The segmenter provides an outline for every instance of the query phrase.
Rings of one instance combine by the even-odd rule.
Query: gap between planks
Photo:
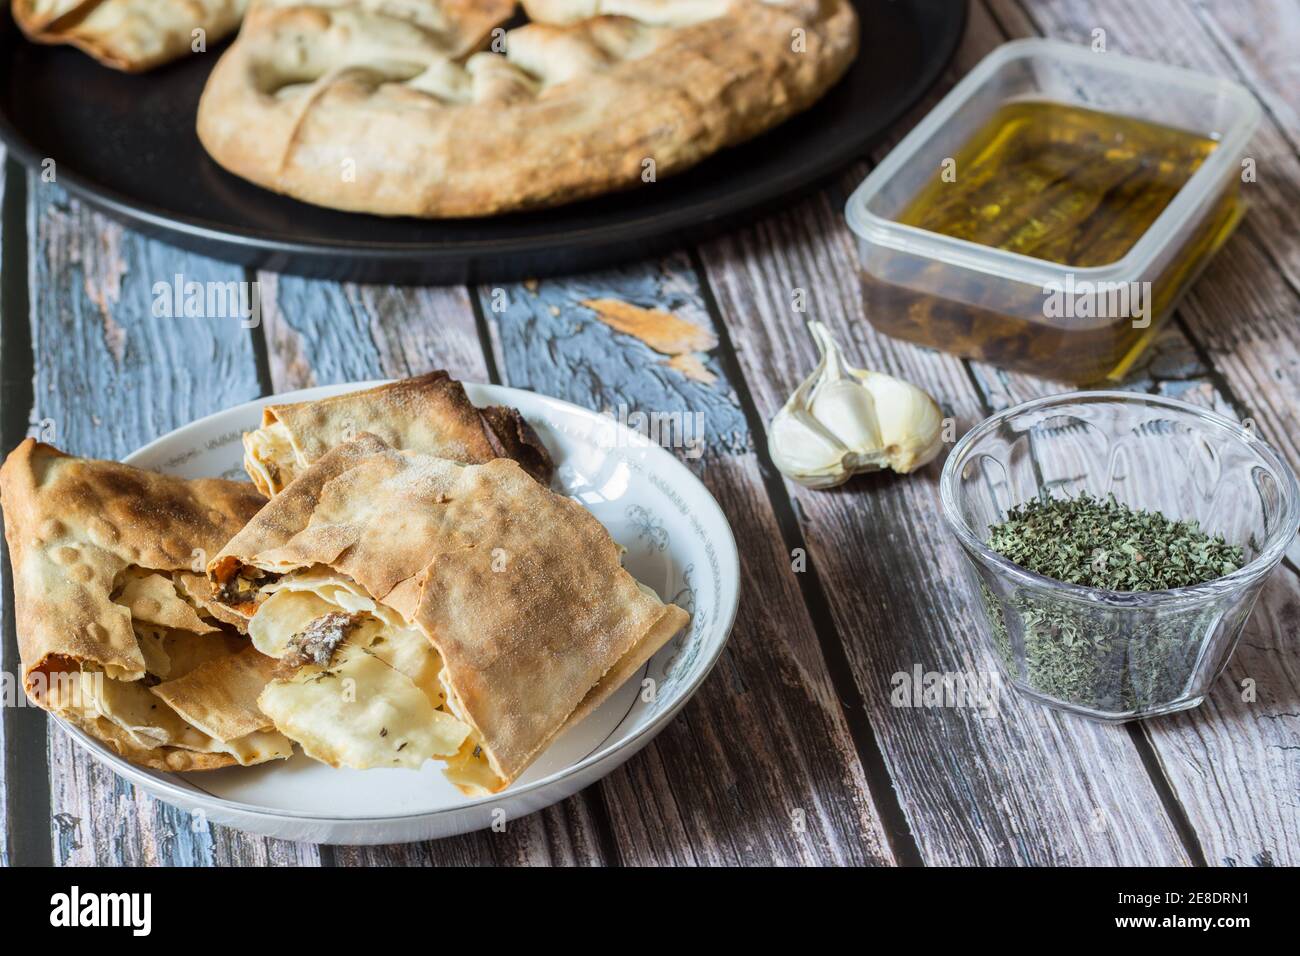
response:
[[[0,330],[0,384],[3,413],[0,422],[0,454],[6,454],[27,435],[29,410],[33,407],[34,366],[29,323],[27,182],[24,168],[0,151]],[[51,865],[53,858],[50,836],[52,825],[45,713],[34,706],[3,707],[4,763],[0,780],[5,828],[0,847],[0,865]],[[0,545],[0,575],[3,579],[3,656],[0,666],[14,683],[15,703],[22,695],[12,584],[13,578],[8,549]]]

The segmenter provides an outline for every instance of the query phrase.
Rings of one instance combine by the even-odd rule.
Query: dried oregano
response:
[[[1190,586],[1219,578],[1242,567],[1243,548],[1227,544],[1222,536],[1208,536],[1195,521],[1175,521],[1158,512],[1135,509],[1117,501],[1113,495],[1101,500],[1084,493],[1075,498],[1040,498],[1010,509],[1004,522],[991,526],[988,547],[1024,568],[1059,581],[1114,591],[1151,591]]]
[[[1181,697],[1196,665],[1201,641],[1214,618],[1214,608],[1196,607],[1183,612],[1088,607],[1018,586],[1000,600],[985,585],[980,588],[991,617],[995,646],[1016,677],[1047,696],[1106,712],[1133,712],[1155,708]],[[990,527],[989,547],[1028,570],[1063,582],[1115,591],[1153,591],[1204,583],[1237,570],[1244,562],[1243,550],[1203,531],[1195,521],[1175,521],[1162,514],[1131,508],[1110,497],[1101,499],[1084,494],[1074,498],[1043,498],[1012,508],[1003,521]]]

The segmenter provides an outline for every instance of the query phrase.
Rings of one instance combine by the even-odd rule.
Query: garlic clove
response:
[[[787,414],[780,414],[773,420],[769,435],[769,449],[774,463],[781,472],[800,480],[807,478],[833,476],[842,469],[842,463],[849,450],[833,435],[804,410],[795,410]]]
[[[933,460],[941,449],[943,418],[940,408],[930,395],[913,384],[882,373],[864,372],[859,379],[875,398],[881,445],[890,469],[900,473],[909,473]]]
[[[916,386],[883,373],[855,369],[845,364],[841,350],[823,323],[811,321],[810,328],[821,353],[818,365],[772,420],[769,431],[769,450],[775,466],[789,477],[811,487],[824,488],[840,484],[855,474],[887,467],[904,474],[932,461],[941,447],[942,414],[932,398]]]
[[[839,440],[845,450],[875,449],[882,447],[882,437],[879,425],[875,399],[871,391],[853,378],[845,378],[825,383],[815,390],[809,414]]]

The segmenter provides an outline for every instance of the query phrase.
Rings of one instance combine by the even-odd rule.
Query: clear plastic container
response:
[[[1047,39],[1026,39],[1006,43],[987,56],[892,151],[849,197],[845,217],[858,239],[866,317],[883,332],[921,344],[1037,374],[1084,383],[1122,378],[1202,268],[1231,232],[1243,211],[1239,195],[1246,144],[1260,120],[1260,108],[1250,93],[1235,83],[1177,68]],[[1217,144],[1127,252],[1113,262],[1082,267],[1017,253],[912,226],[897,221],[940,170],[1008,103],[1047,101],[1130,117],[1204,136]]]

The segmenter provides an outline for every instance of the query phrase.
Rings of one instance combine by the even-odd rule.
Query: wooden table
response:
[[[906,709],[889,705],[895,672],[993,670],[937,504],[937,462],[915,477],[867,476],[836,492],[811,492],[781,480],[767,457],[765,424],[815,360],[814,346],[791,302],[797,288],[861,364],[908,378],[933,393],[964,430],[997,408],[1063,387],[878,336],[863,319],[853,245],[840,210],[869,163],[848,170],[819,194],[751,227],[661,259],[568,279],[468,288],[375,287],[254,274],[144,238],[93,213],[9,160],[3,184],[3,443],[6,451],[30,431],[77,454],[116,458],[197,417],[273,391],[446,368],[460,378],[530,388],[593,408],[704,412],[707,453],[692,465],[732,520],[742,556],[744,599],[727,651],[699,694],[651,746],[603,781],[561,804],[510,824],[507,830],[402,847],[322,847],[260,839],[209,824],[154,801],[87,757],[34,707],[5,707],[2,861],[117,864],[1094,864],[1297,865],[1300,854],[1300,546],[1271,578],[1231,665],[1198,711],[1127,726],[1099,726],[1004,694],[997,717],[962,708]],[[1189,295],[1127,387],[1186,399],[1253,422],[1300,469],[1300,229],[1300,9],[1288,0],[974,0],[966,39],[944,85],[895,132],[901,136],[957,77],[1007,38],[1041,34],[1086,43],[1102,28],[1108,48],[1229,77],[1252,88],[1266,108],[1253,148],[1259,181],[1244,188],[1255,207]],[[580,302],[607,297],[672,312],[718,333],[703,375],[685,376],[636,338],[613,331]],[[154,319],[152,285],[179,273],[194,280],[259,280],[264,322],[249,330],[233,319]],[[17,673],[10,584],[5,580],[4,672]]]

